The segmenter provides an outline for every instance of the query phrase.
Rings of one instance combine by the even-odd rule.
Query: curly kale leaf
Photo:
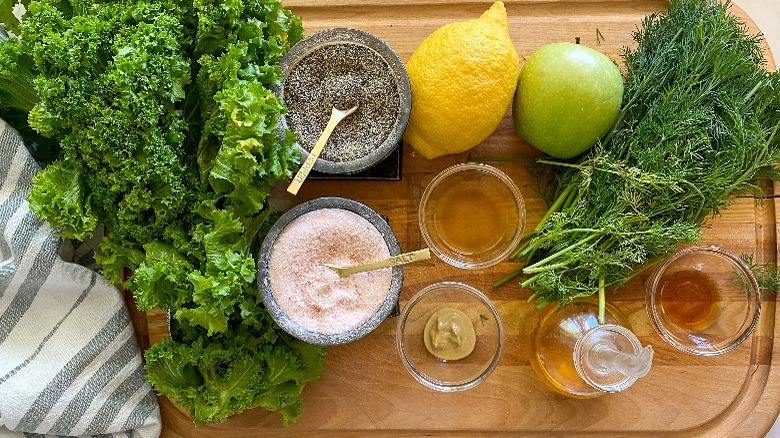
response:
[[[30,209],[42,220],[48,221],[52,226],[58,229],[59,234],[65,237],[83,240],[90,236],[97,225],[97,218],[91,209],[92,202],[86,184],[86,180],[79,165],[72,160],[60,160],[47,167],[33,177],[33,188],[29,196]]]
[[[30,66],[32,74],[26,79],[37,94],[21,111],[38,134],[61,143],[61,158],[39,175],[29,201],[36,214],[62,229],[61,234],[86,239],[99,222],[109,230],[96,257],[109,281],[131,288],[140,308],[164,307],[173,315],[172,324],[186,328],[187,335],[180,342],[162,341],[147,351],[148,378],[160,393],[175,399],[190,410],[196,422],[221,421],[244,408],[259,407],[280,411],[286,425],[295,420],[302,409],[300,393],[305,382],[316,379],[322,370],[324,350],[293,340],[274,324],[261,302],[255,282],[255,264],[252,255],[269,224],[268,196],[278,180],[291,178],[299,159],[295,136],[289,131],[279,137],[278,122],[286,107],[267,87],[280,81],[279,59],[302,35],[301,23],[276,0],[143,0],[138,2],[41,0],[30,2],[30,14],[20,27],[25,47],[19,57],[6,60],[9,67]],[[0,109],[13,103],[2,94],[2,74],[0,70]]]
[[[242,326],[229,337],[206,338],[202,330],[187,326],[182,327],[183,334],[180,340],[166,339],[151,346],[145,353],[147,374],[154,387],[160,392],[175,399],[180,404],[190,410],[196,424],[223,421],[233,414],[254,407],[280,411],[284,425],[290,424],[298,418],[302,409],[301,393],[306,383],[318,378],[324,367],[325,349],[299,341],[280,331],[274,325],[267,313],[263,311],[259,324],[250,327]]]
[[[17,38],[8,38],[0,42],[0,108],[14,108],[28,113],[39,100],[34,86],[34,82],[37,72],[34,61],[30,55],[28,44]]]
[[[96,216],[117,238],[141,245],[154,240],[183,208],[185,199],[180,145],[185,127],[175,104],[184,98],[183,87],[189,80],[189,66],[180,50],[181,24],[162,7],[141,3],[130,6],[106,3],[93,5],[90,14],[69,18],[52,4],[34,1],[30,6],[31,15],[23,27],[24,37],[30,44],[39,74],[35,80],[39,101],[30,112],[30,125],[44,135],[58,138],[68,159],[80,163]],[[50,206],[42,203],[35,207],[44,213]]]
[[[216,136],[222,140],[219,150],[211,163],[203,163],[209,168],[208,177],[210,184],[215,193],[226,196],[226,205],[240,217],[251,216],[261,210],[276,181],[290,178],[299,158],[296,147],[287,138],[287,143],[280,145],[277,130],[278,116],[286,110],[283,103],[269,90],[258,83],[239,81],[236,85],[217,94],[216,99],[219,104],[219,111],[216,122],[222,128]]]

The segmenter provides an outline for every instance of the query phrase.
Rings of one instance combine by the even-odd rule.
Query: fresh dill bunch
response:
[[[679,243],[698,241],[703,223],[731,203],[736,193],[762,194],[756,180],[779,177],[773,166],[780,158],[780,75],[765,71],[759,36],[747,34],[744,24],[727,13],[728,4],[712,0],[671,0],[668,13],[646,16],[641,29],[634,33],[637,49],[624,49],[623,58],[626,69],[624,101],[614,127],[595,148],[575,162],[539,160],[557,167],[557,192],[551,208],[513,256],[526,264],[524,268],[495,284],[500,285],[519,274],[527,275],[520,285],[531,288],[538,307],[615,289],[640,272],[636,267],[670,254]]]
[[[777,265],[770,263],[759,264],[755,263],[753,254],[742,254],[741,258],[749,267],[755,276],[760,290],[762,290],[775,293],[780,292],[780,272]]]

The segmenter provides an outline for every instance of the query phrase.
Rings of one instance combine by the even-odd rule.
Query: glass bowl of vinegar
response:
[[[651,323],[658,334],[673,347],[693,355],[710,356],[720,355],[734,349],[750,336],[757,324],[760,313],[760,292],[755,276],[749,266],[739,257],[721,248],[714,246],[693,246],[678,250],[664,261],[648,280],[646,295],[646,307]]]
[[[419,223],[424,240],[437,257],[455,267],[465,269],[479,269],[495,265],[505,259],[520,242],[525,224],[525,204],[520,191],[508,175],[493,166],[480,163],[462,163],[447,168],[433,178],[426,188],[421,199],[418,216]]]

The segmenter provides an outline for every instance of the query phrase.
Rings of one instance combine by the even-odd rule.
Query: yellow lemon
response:
[[[502,1],[496,1],[480,18],[466,21],[447,24],[436,30],[421,43],[412,55],[406,67],[412,90],[412,108],[409,122],[403,138],[426,158],[433,158],[443,155],[463,152],[482,142],[495,130],[505,115],[512,100],[519,73],[519,58],[509,36],[507,13]]]

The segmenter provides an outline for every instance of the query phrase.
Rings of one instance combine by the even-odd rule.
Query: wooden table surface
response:
[[[489,285],[519,266],[511,261],[479,271],[457,270],[437,260],[407,266],[400,305],[428,284],[447,280],[464,282],[485,291],[498,307],[506,329],[504,354],[495,373],[474,389],[459,393],[439,393],[421,386],[405,370],[394,347],[395,318],[388,319],[369,336],[350,344],[329,349],[323,376],[303,390],[305,409],[297,424],[283,429],[278,413],[254,409],[220,424],[195,428],[185,412],[165,397],[160,398],[164,437],[324,436],[329,437],[362,436],[660,436],[763,437],[780,411],[780,320],[774,294],[764,294],[760,322],[754,334],[737,349],[721,357],[705,358],[686,355],[663,342],[650,325],[644,306],[644,274],[607,298],[625,313],[642,344],[651,344],[656,352],[651,372],[626,391],[589,400],[572,400],[549,391],[534,374],[528,362],[528,324],[535,310],[526,300],[531,293],[514,283],[495,290]],[[631,35],[645,15],[666,9],[662,0],[510,0],[506,2],[510,20],[510,34],[522,61],[545,43],[580,40],[618,61],[621,48],[632,43]],[[288,0],[284,3],[302,18],[307,35],[328,27],[355,27],[369,32],[385,40],[405,62],[423,38],[445,23],[478,17],[491,4],[445,0],[319,0]],[[442,169],[469,159],[468,153],[427,160],[403,146],[403,180],[395,182],[365,181],[308,181],[295,199],[288,195],[281,184],[273,195],[272,208],[283,210],[305,200],[328,194],[360,200],[388,218],[404,252],[425,247],[417,222],[417,208],[424,186]],[[767,197],[760,206],[750,198],[740,198],[705,228],[703,242],[720,246],[737,253],[754,253],[757,261],[777,263],[780,202],[775,198],[780,188],[768,186]],[[494,134],[471,152],[474,157],[532,157],[540,155],[515,134],[509,113]],[[521,162],[498,164],[519,185],[526,202],[528,227],[534,227],[547,208],[531,185],[532,179]],[[131,309],[142,348],[168,335],[165,316],[161,311],[144,314]],[[743,12],[734,6],[734,12],[753,25]],[[597,43],[596,28],[604,37]]]

